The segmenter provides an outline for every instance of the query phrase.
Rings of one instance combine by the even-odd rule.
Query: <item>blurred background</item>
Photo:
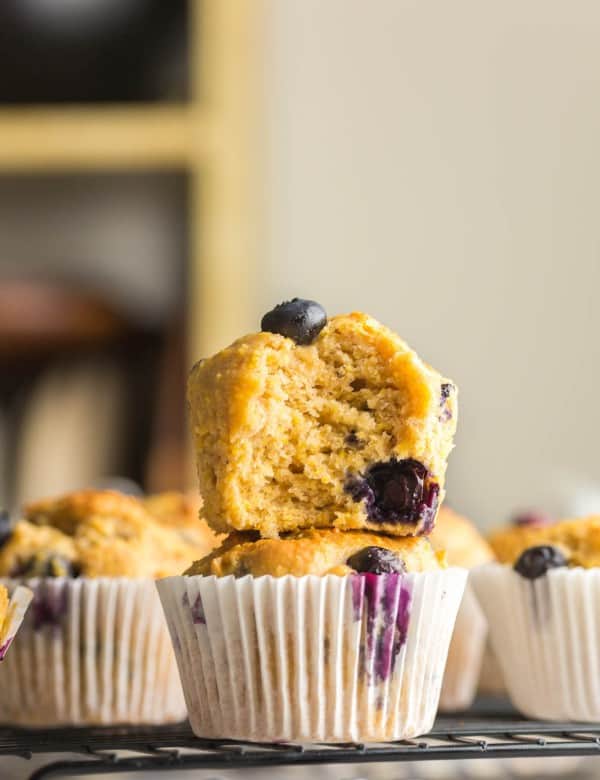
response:
[[[594,439],[600,427],[599,307],[600,83],[600,8],[596,2],[437,0],[380,0],[367,6],[358,0],[3,0],[0,17],[0,504],[14,508],[27,499],[123,476],[150,490],[194,484],[185,428],[184,383],[190,364],[258,325],[263,312],[293,295],[318,299],[331,314],[362,308],[395,329],[427,360],[460,386],[461,420],[447,480],[449,501],[484,527],[500,523],[516,511],[536,506],[553,514],[600,511],[600,473]]]

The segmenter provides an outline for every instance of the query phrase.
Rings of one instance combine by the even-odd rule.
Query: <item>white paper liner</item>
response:
[[[489,564],[473,570],[472,579],[476,593],[489,622],[492,645],[500,664],[509,695],[514,706],[529,717],[549,720],[600,721],[600,676],[597,671],[600,653],[600,569],[555,569],[534,581],[526,580],[507,565]]]
[[[488,635],[481,666],[481,670],[478,687],[478,693],[485,696],[491,696],[501,698],[507,698],[508,694],[499,663],[494,652]]]
[[[33,592],[29,589],[20,585],[11,594],[6,617],[1,627],[0,634],[0,662],[4,659],[8,650],[12,643],[23,620],[28,607],[33,597]]]
[[[180,682],[168,633],[153,580],[120,578],[78,579],[31,579],[25,583],[34,593],[33,601],[11,650],[0,667],[0,722],[26,726],[158,723],[184,720],[186,713]],[[17,587],[16,581],[3,580],[11,592]]]
[[[171,577],[157,582],[178,662],[192,728],[197,736],[235,738],[254,741],[371,741],[409,738],[429,731],[435,718],[449,642],[466,580],[467,570],[451,569],[418,574],[282,577]]]
[[[440,699],[439,710],[447,712],[452,712],[468,709],[475,699],[486,642],[487,632],[487,622],[471,587],[468,583],[459,609],[449,650]]]

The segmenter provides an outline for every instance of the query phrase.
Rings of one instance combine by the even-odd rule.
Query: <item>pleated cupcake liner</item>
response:
[[[11,594],[6,617],[1,627],[0,634],[0,662],[4,659],[22,623],[30,603],[33,598],[33,594],[31,590],[22,586],[18,586]]]
[[[468,709],[476,697],[488,631],[486,619],[470,584],[468,582],[458,613],[449,649],[439,705],[440,712],[455,712]]]
[[[175,650],[192,727],[196,736],[257,741],[380,741],[413,737],[429,731],[435,718],[449,643],[467,575],[465,570],[451,569],[419,574],[282,577],[170,577],[157,582]]]
[[[570,720],[584,722],[600,722],[600,677],[598,673],[600,652],[600,569],[555,569],[534,581],[527,580],[506,565],[490,564],[473,570],[472,580],[479,601],[488,619],[491,641],[513,705],[528,717],[547,720]]]
[[[120,578],[78,579],[30,579],[24,583],[33,593],[33,600],[10,652],[0,667],[0,723],[33,727],[69,725],[134,724],[156,724],[182,721],[187,714],[171,643],[153,580]],[[3,580],[11,592],[17,587],[17,581]]]

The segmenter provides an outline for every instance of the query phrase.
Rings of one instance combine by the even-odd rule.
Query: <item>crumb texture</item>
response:
[[[331,318],[312,344],[302,347],[282,335],[264,332],[247,336],[195,367],[189,379],[188,394],[201,493],[204,498],[204,515],[215,531],[256,530],[268,537],[307,527],[374,530],[399,536],[429,531],[442,496],[446,465],[456,425],[456,386],[425,364],[398,336],[366,314],[357,313]],[[424,470],[403,475],[387,492],[375,495],[365,480],[377,465],[415,460]],[[387,512],[392,503],[414,501],[421,511]]]

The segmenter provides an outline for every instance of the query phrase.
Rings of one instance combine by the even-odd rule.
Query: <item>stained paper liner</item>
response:
[[[197,736],[262,741],[378,741],[413,737],[429,731],[435,718],[449,642],[467,576],[466,570],[450,569],[419,574],[282,577],[170,577],[157,582],[178,662],[192,728]]]
[[[475,699],[486,642],[487,632],[487,622],[471,587],[468,583],[459,609],[449,649],[448,656],[440,698],[439,709],[445,712],[455,712],[469,708]]]
[[[170,640],[153,580],[116,578],[80,579],[29,579],[25,584],[33,591],[34,597],[17,637],[0,668],[0,722],[33,727],[37,726],[163,723],[184,720],[186,712],[178,674]],[[3,580],[11,592],[17,587],[16,581]]]
[[[506,565],[488,564],[473,570],[472,579],[477,596],[488,619],[491,640],[513,705],[528,717],[547,720],[600,721],[600,676],[597,671],[600,653],[600,569],[555,569],[534,581],[527,580]]]
[[[19,586],[12,592],[9,603],[7,614],[0,629],[0,661],[4,660],[5,656],[15,637],[22,623],[28,607],[33,597],[32,591],[25,587]]]

